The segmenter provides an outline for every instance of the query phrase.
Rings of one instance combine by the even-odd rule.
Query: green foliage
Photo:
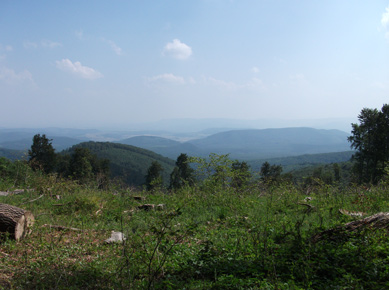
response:
[[[228,187],[230,182],[233,175],[232,165],[233,161],[230,160],[228,154],[224,155],[220,155],[211,153],[208,159],[203,158],[199,157],[190,157],[190,162],[195,164],[197,177],[201,181],[203,188],[207,188],[212,191],[215,188],[224,188]]]
[[[34,174],[31,169],[25,161],[12,161],[4,157],[0,157],[0,190],[6,190],[10,188],[17,187],[28,187],[27,182],[32,174]]]
[[[364,108],[358,116],[359,124],[352,124],[352,136],[347,137],[350,143],[351,141],[351,146],[357,150],[353,157],[356,162],[355,165],[355,174],[356,172],[358,182],[369,182],[376,183],[381,179],[384,174],[385,163],[389,161],[389,104],[384,104],[381,110]]]
[[[260,173],[262,180],[266,183],[274,183],[279,181],[281,176],[282,170],[283,170],[281,165],[271,165],[267,162],[266,162],[262,165]]]
[[[4,157],[13,161],[23,159],[25,152],[20,150],[15,150],[3,148],[0,148],[0,157]]]
[[[190,167],[188,155],[183,153],[178,156],[176,163],[176,165],[173,171],[170,176],[170,183],[169,188],[174,189],[178,189],[185,185],[192,186],[194,183],[194,170]]]
[[[56,164],[56,156],[55,151],[52,145],[52,141],[47,138],[45,134],[42,135],[38,134],[33,137],[33,143],[30,150],[28,151],[29,159],[30,166],[35,170],[41,170],[46,173],[50,173],[54,171]]]
[[[59,159],[61,162],[58,171],[62,176],[69,177],[84,183],[86,182],[95,181],[97,182],[99,188],[103,188],[108,186],[110,175],[109,164],[109,160],[105,159],[100,159],[87,148],[83,147],[75,147],[70,155],[60,155]]]
[[[109,169],[111,178],[127,185],[136,186],[140,187],[146,183],[145,176],[147,175],[147,171],[151,163],[155,161],[159,162],[163,168],[162,179],[168,181],[169,179],[169,174],[173,171],[174,165],[174,161],[150,151],[133,146],[106,142],[83,142],[63,152],[62,154],[72,154],[76,148],[88,148],[92,154],[96,155],[98,159],[109,160]]]
[[[232,164],[232,177],[231,186],[238,189],[242,189],[246,187],[249,183],[252,176],[249,165],[246,162],[242,161],[242,162],[235,160]]]
[[[309,167],[327,164],[338,163],[346,162],[350,160],[354,152],[355,151],[347,151],[345,152],[339,152],[316,154],[308,154],[296,156],[292,156],[279,158],[271,158],[256,160],[252,160],[248,161],[248,163],[254,172],[259,172],[263,163],[268,162],[271,164],[280,164],[283,168],[283,172],[287,172],[294,171]]]
[[[356,186],[340,188],[322,183],[312,188],[307,199],[306,191],[289,183],[281,183],[264,188],[260,185],[250,187],[242,194],[236,194],[236,188],[213,184],[211,195],[208,187],[185,186],[168,195],[162,189],[151,192],[114,189],[105,191],[51,175],[27,175],[27,183],[37,189],[16,195],[0,196],[0,202],[22,207],[33,212],[36,218],[36,224],[31,235],[17,243],[7,239],[0,243],[0,288],[11,289],[238,289],[387,289],[389,278],[387,258],[389,254],[388,232],[384,229],[365,228],[358,231],[341,230],[343,225],[356,219],[339,213],[339,209],[363,213],[367,216],[379,212],[389,212],[389,191],[385,183],[370,187]],[[103,244],[112,230],[123,232],[127,238],[124,243]],[[146,211],[137,208],[144,203],[165,205],[163,209]],[[213,156],[213,166],[225,166],[231,163],[225,157]],[[216,170],[212,167],[205,179],[214,177]],[[313,238],[321,233],[322,239]],[[207,169],[211,158],[204,165]]]
[[[161,173],[163,170],[161,164],[156,161],[153,161],[149,168],[147,172],[146,179],[146,183],[145,183],[147,191],[155,190],[162,187],[163,183],[163,181]]]

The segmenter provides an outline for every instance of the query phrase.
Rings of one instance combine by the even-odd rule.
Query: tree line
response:
[[[44,172],[45,174],[56,173],[64,177],[69,178],[83,182],[94,180],[97,182],[99,188],[103,188],[108,186],[110,176],[109,159],[100,159],[94,154],[92,154],[88,148],[76,147],[72,154],[60,154],[56,153],[52,145],[52,140],[47,138],[45,134],[41,135],[37,133],[33,138],[33,142],[28,152],[29,159],[28,162],[32,169],[36,171],[38,170]]]
[[[389,104],[384,104],[380,111],[376,109],[363,108],[358,118],[360,124],[352,124],[352,135],[348,137],[351,148],[356,150],[351,159],[353,163],[351,181],[358,183],[368,183],[377,184],[389,171]],[[176,189],[181,187],[186,184],[193,185],[195,180],[200,180],[204,183],[210,183],[214,185],[225,186],[229,185],[235,188],[241,188],[247,185],[252,178],[252,174],[247,163],[243,161],[242,162],[229,160],[228,155],[222,155],[210,154],[208,159],[196,157],[189,157],[185,154],[181,154],[177,159],[176,166],[170,177],[169,189]],[[281,175],[283,170],[281,165],[272,165],[265,161],[260,168],[260,179],[266,183],[274,183],[284,179],[292,179],[290,174]],[[340,182],[341,178],[341,168],[337,163],[333,163],[331,171],[323,171],[323,167],[318,167],[313,171],[312,175],[305,180],[306,183],[312,183],[315,178],[327,183]],[[163,183],[161,175],[162,168],[155,160],[150,167],[146,179],[147,189],[151,190],[161,186]],[[188,164],[193,163],[198,176],[195,177],[193,168]]]
[[[381,110],[364,108],[358,116],[359,124],[352,124],[352,135],[347,138],[356,151],[352,158],[353,164],[353,173],[354,181],[358,183],[378,183],[388,171],[389,155],[389,104],[384,104]],[[39,170],[45,173],[57,173],[62,176],[78,180],[82,182],[93,179],[97,181],[100,188],[108,186],[110,175],[110,165],[108,159],[100,159],[87,148],[76,147],[71,154],[56,154],[50,139],[43,135],[38,134],[33,137],[33,143],[28,153],[30,166],[35,170]],[[169,190],[176,190],[185,186],[192,186],[196,183],[218,186],[231,186],[238,189],[243,188],[249,184],[253,177],[250,167],[245,161],[231,160],[225,155],[210,154],[208,158],[190,157],[186,154],[182,153],[177,159],[173,170],[170,175]],[[150,191],[162,188],[164,184],[162,176],[163,166],[157,161],[153,161],[147,171],[145,178],[145,188]],[[261,167],[259,174],[262,181],[268,184],[277,182],[287,178],[291,176],[287,174],[282,175],[282,165],[274,165],[264,162]],[[340,169],[338,164],[333,164],[333,173],[328,177],[328,172],[324,174],[320,168],[315,169],[312,178],[321,178],[325,181],[332,182],[340,182]]]

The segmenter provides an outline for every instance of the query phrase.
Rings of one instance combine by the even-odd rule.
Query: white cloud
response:
[[[386,12],[382,14],[381,22],[382,26],[386,28],[387,27],[389,26],[389,7],[387,7],[386,10]]]
[[[112,41],[110,40],[103,39],[103,41],[110,45],[111,49],[118,55],[119,55],[119,56],[123,54],[122,49],[118,46]]]
[[[38,44],[34,42],[27,41],[26,40],[23,44],[26,49],[37,48],[38,48]]]
[[[265,89],[265,86],[262,80],[258,78],[254,78],[256,77],[253,78],[245,84],[246,89],[247,88],[258,89]]]
[[[62,46],[62,44],[57,42],[55,42],[48,40],[42,40],[41,42],[41,46],[45,48],[54,48]]]
[[[239,88],[240,86],[237,84],[233,82],[228,82],[223,80],[219,80],[212,77],[209,77],[205,80],[208,82],[219,87],[229,90],[235,90]]]
[[[384,90],[388,88],[388,86],[385,82],[381,82],[375,81],[377,82],[373,82],[372,87],[377,88],[375,89],[380,89]]]
[[[384,28],[384,29],[389,29],[389,7],[387,7],[386,10],[386,12],[382,14],[381,21],[381,23]],[[387,30],[386,30],[385,34],[385,38],[389,40],[389,31]]]
[[[299,74],[290,75],[289,78],[290,84],[293,86],[305,86],[309,84],[308,80],[306,78],[303,73],[297,73]]]
[[[206,82],[216,86],[220,88],[228,90],[233,91],[244,89],[257,90],[261,90],[265,89],[265,86],[262,80],[258,78],[253,78],[243,83],[228,82],[223,80],[216,79],[211,77],[206,78]]]
[[[163,51],[163,55],[169,56],[180,60],[184,60],[189,58],[192,54],[192,48],[186,44],[177,39],[174,39],[173,41],[166,44]]]
[[[10,69],[6,67],[0,67],[0,80],[5,82],[8,84],[13,85],[17,85],[26,82],[28,82],[34,85],[35,85],[32,76],[32,74],[27,70],[17,73],[12,69]]]
[[[0,61],[1,61],[6,58],[6,54],[7,52],[11,52],[13,49],[11,45],[7,45],[3,46],[4,45],[0,44]]]
[[[4,51],[9,52],[13,50],[13,47],[10,45],[6,45],[4,46],[0,44],[0,51]]]
[[[147,80],[150,82],[163,81],[171,83],[181,84],[185,84],[186,82],[184,78],[180,76],[174,76],[176,75],[169,73],[165,73],[167,74],[163,74],[152,77]],[[189,81],[191,82],[194,80],[192,79]]]
[[[251,71],[254,73],[259,73],[259,68],[254,66],[255,67],[252,67]]]
[[[84,66],[79,62],[78,61],[73,63],[73,62],[68,59],[63,59],[60,61],[56,61],[56,67],[64,71],[69,72],[79,77],[81,77],[87,79],[95,79],[103,77],[103,75],[99,72],[90,67]]]
[[[30,49],[45,48],[49,48],[51,49],[62,46],[62,44],[58,42],[54,42],[49,40],[41,40],[41,41],[37,43],[38,42],[25,41],[23,44],[26,49]]]
[[[77,30],[79,31],[75,31],[75,35],[79,40],[83,40],[84,38],[83,31],[81,30]]]

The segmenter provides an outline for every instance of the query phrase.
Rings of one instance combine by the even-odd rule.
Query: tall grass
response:
[[[316,234],[339,226],[355,218],[340,214],[339,209],[364,213],[368,215],[383,211],[389,211],[389,192],[386,184],[372,187],[353,186],[341,188],[318,183],[307,190],[288,183],[275,185],[257,184],[240,191],[226,186],[202,187],[185,187],[173,193],[137,191],[128,189],[114,188],[110,190],[98,190],[94,184],[85,185],[51,176],[36,175],[30,178],[24,186],[36,189],[16,195],[0,197],[0,202],[20,206],[33,212],[37,220],[31,235],[19,242],[4,237],[0,244],[0,286],[5,289],[384,289],[389,287],[389,272],[388,261],[389,251],[388,234],[386,230],[365,229],[357,232],[340,231],[335,235],[316,241],[311,238]],[[122,243],[107,244],[103,241],[110,236],[111,231],[122,231],[127,239]],[[143,204],[164,204],[163,210],[144,211],[137,207]],[[142,195],[146,200],[134,199]]]

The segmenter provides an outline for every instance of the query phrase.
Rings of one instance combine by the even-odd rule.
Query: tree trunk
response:
[[[19,240],[27,235],[31,232],[31,228],[35,221],[34,217],[32,213],[23,209],[10,205],[0,203],[0,232],[4,233],[8,232],[12,238],[18,241]]]

